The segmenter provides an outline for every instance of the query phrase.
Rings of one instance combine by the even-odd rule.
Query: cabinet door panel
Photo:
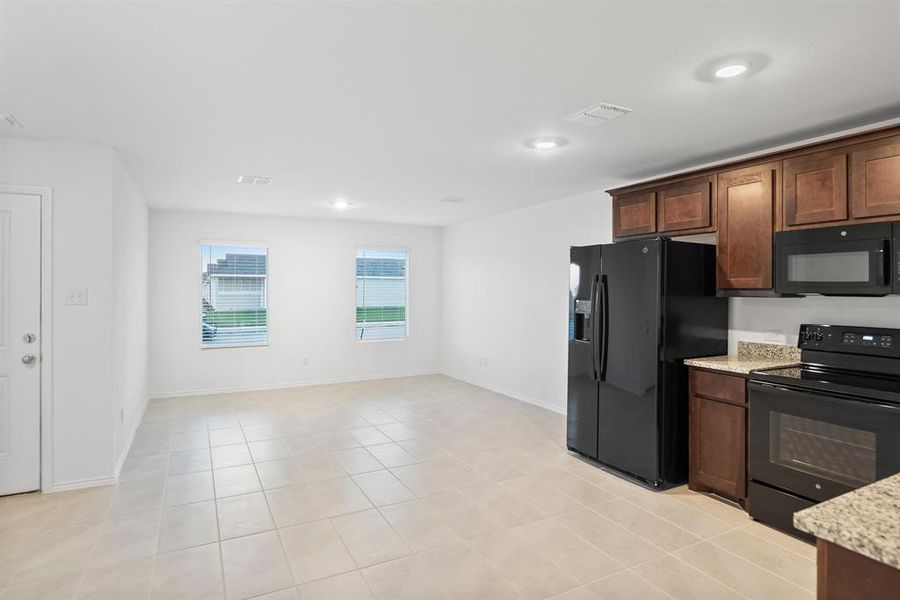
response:
[[[784,222],[785,228],[797,226],[845,220],[848,212],[847,189],[847,160],[845,151],[839,150],[819,153],[785,160],[783,166],[784,188],[783,192]]]
[[[663,189],[659,191],[658,209],[658,231],[663,232],[709,228],[713,226],[713,184],[711,178],[705,178],[680,183]]]
[[[720,289],[770,289],[772,285],[772,242],[774,227],[773,214],[778,192],[775,186],[780,175],[781,163],[769,163],[762,165],[718,174],[718,215],[717,284]]]
[[[746,494],[746,408],[697,396],[691,396],[690,402],[690,481],[693,487],[705,488],[734,500],[741,500]]]
[[[613,197],[613,229],[614,237],[623,237],[656,232],[656,194],[653,190],[649,192],[639,192]]]
[[[897,136],[863,145],[850,154],[851,208],[851,217],[856,218],[877,217],[895,215],[900,215],[900,136]]]

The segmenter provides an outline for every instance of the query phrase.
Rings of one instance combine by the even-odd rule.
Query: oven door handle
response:
[[[755,389],[766,391],[770,391],[775,390],[779,392],[796,394],[798,393],[823,397],[852,402],[863,402],[868,406],[876,407],[893,411],[900,411],[900,406],[894,404],[886,403],[880,400],[868,397],[855,396],[851,394],[799,387],[793,388],[773,383],[755,380],[748,381],[748,394]],[[752,401],[750,405],[752,408]]]

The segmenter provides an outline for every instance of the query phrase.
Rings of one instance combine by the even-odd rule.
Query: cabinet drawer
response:
[[[736,404],[746,404],[746,380],[741,377],[727,375],[694,369],[690,370],[690,394]]]

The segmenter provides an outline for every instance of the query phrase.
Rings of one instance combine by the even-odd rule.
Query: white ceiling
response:
[[[14,113],[25,129],[2,126],[0,135],[104,143],[118,147],[138,186],[152,207],[323,217],[336,216],[327,202],[340,195],[355,203],[341,218],[442,225],[822,133],[900,115],[900,2],[657,2],[375,2],[355,3],[227,2],[4,2],[0,6],[0,111]],[[751,77],[709,84],[696,75],[701,64],[732,53],[764,53],[770,64]],[[632,108],[634,113],[592,129],[564,122],[565,116],[602,100]],[[522,140],[542,133],[570,138],[568,146],[544,155],[522,147]],[[234,182],[238,174],[273,176],[271,187],[243,186]],[[440,204],[439,197],[469,197],[463,205]]]

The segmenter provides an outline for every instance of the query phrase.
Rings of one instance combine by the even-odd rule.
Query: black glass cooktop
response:
[[[833,369],[802,365],[794,367],[752,372],[750,377],[752,381],[759,381],[844,395],[849,395],[869,400],[884,401],[900,404],[900,376],[896,376],[844,371]]]

